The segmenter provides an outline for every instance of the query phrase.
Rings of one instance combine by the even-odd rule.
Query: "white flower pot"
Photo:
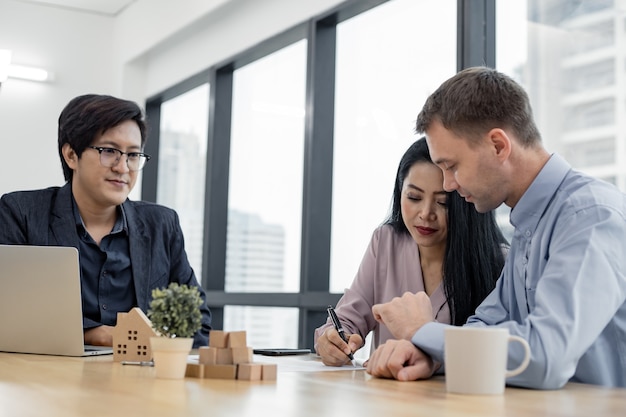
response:
[[[193,342],[193,338],[178,338],[156,337],[151,337],[150,340],[154,363],[157,378],[170,379],[183,379],[185,376],[188,356],[192,348]]]

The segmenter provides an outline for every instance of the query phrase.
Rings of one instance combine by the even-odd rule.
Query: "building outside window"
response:
[[[375,228],[384,221],[389,212],[397,166],[404,152],[418,137],[414,132],[414,125],[417,115],[426,99],[440,84],[456,72],[456,53],[457,33],[456,0],[446,0],[434,2],[424,0],[393,0],[360,14],[337,25],[335,124],[333,167],[330,292],[341,293],[351,284]]]
[[[157,190],[157,202],[176,210],[179,216],[185,240],[185,248],[191,264],[198,279],[202,276],[202,262],[205,186],[206,143],[208,124],[208,111],[209,85],[204,84],[166,102],[161,105],[161,123],[160,130]]]
[[[226,292],[299,292],[304,144],[304,130],[307,41],[302,40],[236,70],[233,76],[233,101],[229,188],[225,288]],[[270,347],[276,345],[296,348],[298,331],[298,310],[294,308],[279,308],[226,306],[224,314],[224,330],[247,329],[251,345]]]
[[[497,23],[497,68],[510,75],[523,84],[529,93],[536,119],[546,147],[549,151],[561,153],[576,169],[616,184],[622,191],[626,191],[626,60],[626,26],[625,22],[626,2],[619,0],[592,0],[583,2],[574,0],[540,0],[516,1],[496,0]]]

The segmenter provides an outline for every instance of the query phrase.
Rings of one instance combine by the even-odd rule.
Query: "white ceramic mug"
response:
[[[522,337],[509,335],[508,329],[502,328],[490,328],[458,327],[452,326],[445,329],[445,349],[444,353],[446,388],[448,392],[466,394],[500,394],[504,392],[506,378],[517,375],[527,368],[530,358],[530,349],[528,344]],[[512,342],[518,342],[523,346],[525,353],[524,359],[518,367],[512,370],[507,370],[508,346]]]

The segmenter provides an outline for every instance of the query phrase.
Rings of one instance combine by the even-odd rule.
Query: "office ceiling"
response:
[[[35,4],[43,6],[69,9],[81,12],[104,15],[114,17],[130,4],[137,0],[15,0],[20,2]]]

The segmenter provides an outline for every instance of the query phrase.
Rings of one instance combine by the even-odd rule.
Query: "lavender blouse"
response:
[[[383,225],[375,230],[356,275],[350,287],[346,290],[336,306],[336,312],[347,334],[359,334],[364,340],[369,332],[373,330],[372,350],[389,339],[394,339],[387,327],[376,321],[372,313],[372,305],[388,302],[406,292],[416,293],[424,290],[424,285],[417,244],[409,234],[397,234],[390,225]],[[442,284],[430,295],[436,322],[449,324],[451,319]],[[315,330],[314,340],[316,345],[319,336],[332,324],[330,320]]]

